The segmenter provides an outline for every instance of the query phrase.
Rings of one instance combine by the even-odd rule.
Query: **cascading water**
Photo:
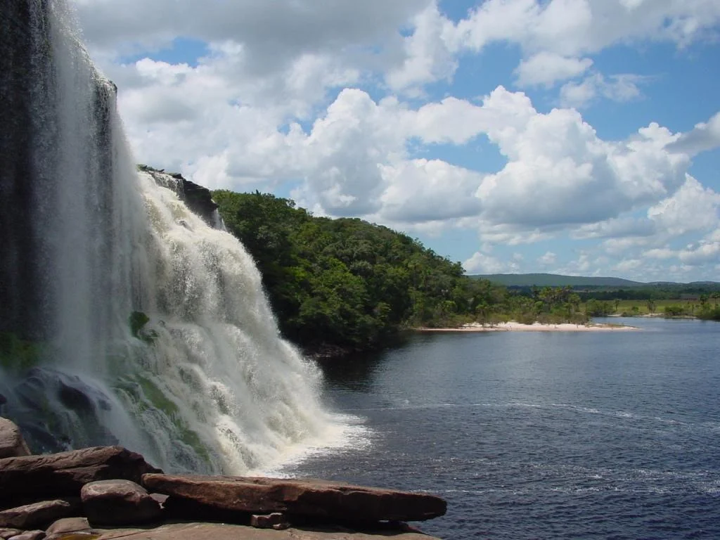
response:
[[[224,231],[211,228],[185,206],[171,188],[176,180],[165,174],[136,172],[115,111],[113,85],[99,76],[78,41],[67,7],[62,0],[20,0],[1,4],[0,23],[11,30],[0,39],[0,90],[4,98],[0,158],[0,241],[3,247],[0,281],[0,337],[5,367],[0,368],[0,392],[8,399],[2,413],[16,420],[38,451],[116,442],[143,453],[158,465],[172,471],[241,473],[276,466],[301,449],[343,439],[344,425],[323,410],[318,399],[318,372],[280,337],[253,262],[238,241]]]

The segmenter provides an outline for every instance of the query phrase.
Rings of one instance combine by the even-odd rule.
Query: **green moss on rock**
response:
[[[47,348],[44,344],[20,339],[16,334],[8,332],[0,333],[0,366],[11,372],[24,372],[38,365],[46,354]]]

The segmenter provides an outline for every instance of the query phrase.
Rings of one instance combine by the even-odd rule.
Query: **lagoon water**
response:
[[[287,473],[436,493],[449,500],[448,516],[423,524],[423,530],[446,539],[495,538],[720,538],[720,323],[633,318],[622,322],[642,327],[638,332],[596,333],[478,333],[415,335],[400,347],[348,363],[336,362],[325,367],[327,392],[336,409],[352,416],[367,432],[354,448],[311,458],[288,469]]]

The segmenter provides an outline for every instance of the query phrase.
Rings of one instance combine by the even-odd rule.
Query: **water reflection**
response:
[[[346,355],[342,357],[318,359],[317,363],[323,372],[327,386],[334,389],[345,389],[362,392],[372,389],[372,382],[378,370],[388,354],[404,349],[412,339],[415,333],[400,333],[384,350]]]

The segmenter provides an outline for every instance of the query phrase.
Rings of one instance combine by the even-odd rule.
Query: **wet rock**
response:
[[[145,523],[155,520],[160,516],[162,512],[159,502],[149,495],[145,489],[136,483],[126,480],[106,480],[88,483],[80,490],[84,513],[94,525],[121,525]]]
[[[52,497],[79,496],[82,486],[90,482],[111,479],[123,479],[139,482],[144,473],[161,472],[147,463],[142,456],[121,447],[93,447],[50,455],[18,457],[0,459],[0,505],[16,500],[27,499],[38,501]]]
[[[35,530],[33,531],[27,531],[12,537],[8,540],[43,540],[46,536],[46,532],[39,530]]]
[[[150,174],[158,185],[173,190],[192,212],[199,216],[211,227],[215,226],[214,217],[216,211],[219,205],[212,200],[212,195],[209,189],[184,178],[180,173],[167,173],[162,169],[155,169],[146,165],[139,165],[140,170]],[[182,225],[189,228],[188,222],[181,222]]]
[[[26,530],[37,528],[43,528],[48,525],[61,518],[77,516],[80,511],[80,507],[79,500],[71,499],[58,499],[56,500],[49,500],[0,511],[0,527],[5,527]]]
[[[446,501],[433,495],[355,486],[347,484],[314,480],[296,480],[261,478],[189,476],[180,476],[157,474],[145,474],[143,478],[143,485],[152,491],[170,495],[169,504],[176,499],[193,502],[199,505],[206,511],[213,509],[225,514],[229,512],[261,514],[280,512],[293,516],[317,518],[328,521],[421,521],[444,515],[446,511]],[[197,519],[188,514],[187,519]]]
[[[16,457],[21,456],[29,456],[31,453],[20,432],[19,428],[12,422],[4,418],[0,418],[0,458]]]
[[[94,411],[94,406],[92,400],[81,389],[68,385],[63,381],[59,381],[58,397],[63,404],[70,409],[89,413]]]
[[[118,444],[118,440],[111,432],[98,413],[104,408],[109,408],[107,393],[96,384],[82,380],[79,376],[65,374],[46,367],[31,369],[28,376],[14,388],[14,398],[19,405],[13,410],[20,411],[16,419],[30,447],[39,454],[62,452],[75,448],[87,447],[91,444],[97,446],[113,446]],[[68,409],[74,413],[68,415]]]
[[[72,518],[64,518],[56,521],[46,529],[47,535],[56,535],[79,532],[88,532],[92,530],[86,517],[76,517]]]
[[[53,452],[58,452],[67,451],[68,447],[63,445],[63,440],[69,440],[62,435],[58,436],[51,433],[49,427],[40,421],[36,422],[28,421],[24,419],[20,424],[29,446],[33,448],[36,454],[43,454]]]
[[[182,193],[182,198],[190,210],[201,217],[210,225],[212,225],[212,216],[214,212],[218,207],[217,203],[213,202],[211,193],[208,189],[182,177],[181,175],[172,175],[177,179],[181,181]]]

